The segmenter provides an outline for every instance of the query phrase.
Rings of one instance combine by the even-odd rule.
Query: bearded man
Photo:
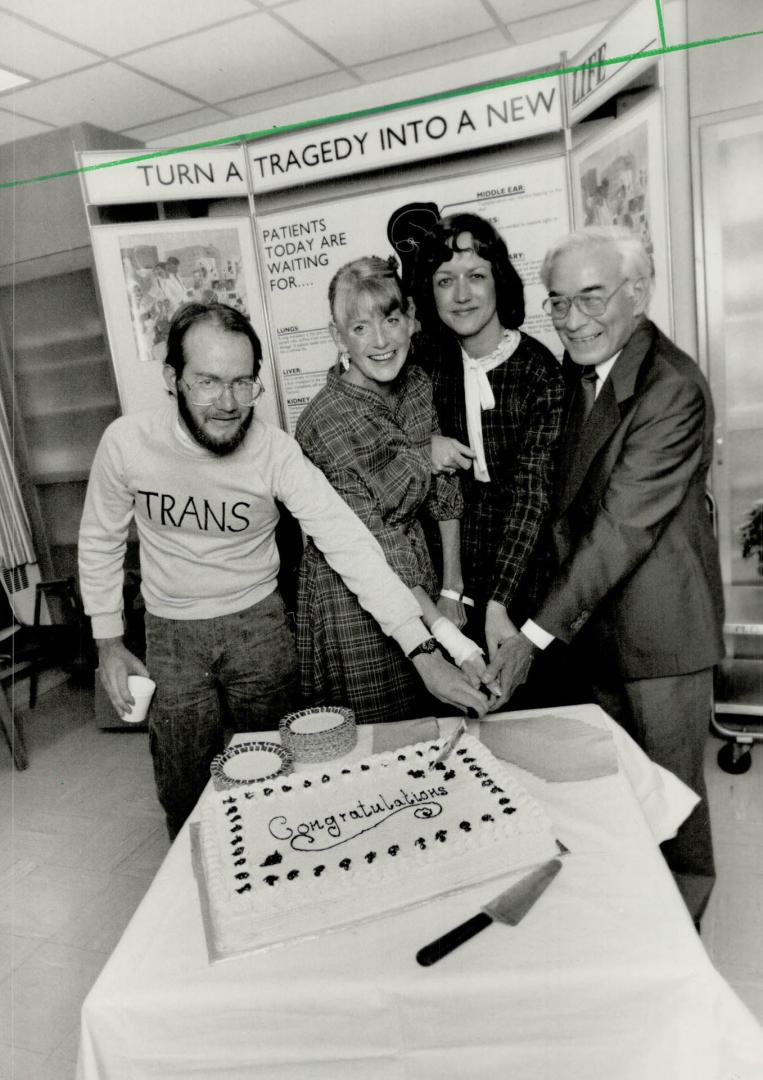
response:
[[[79,560],[82,596],[98,648],[100,677],[115,709],[123,715],[134,703],[127,684],[129,674],[151,675],[157,685],[148,723],[157,790],[172,839],[192,810],[208,779],[210,761],[224,746],[224,727],[242,731],[266,730],[299,704],[296,651],[277,583],[279,560],[275,534],[279,516],[277,501],[285,505],[361,603],[410,658],[429,692],[451,706],[484,714],[487,700],[437,649],[421,618],[420,604],[389,567],[376,540],[285,432],[256,418],[254,407],[263,390],[258,377],[263,353],[256,333],[243,314],[227,305],[191,303],[177,312],[169,331],[164,379],[176,405],[118,418],[104,433],[93,463],[80,531]],[[129,526],[134,518],[140,542],[142,589],[146,610],[147,667],[122,642],[123,567]]]

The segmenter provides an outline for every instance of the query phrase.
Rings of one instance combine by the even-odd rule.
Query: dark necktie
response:
[[[581,434],[594,405],[596,395],[597,373],[594,365],[583,367],[580,373],[578,385],[576,389],[571,403],[569,417],[566,428],[564,445],[566,454],[573,453],[580,440]]]
[[[598,376],[594,365],[583,369],[581,377],[580,385],[582,393],[582,414],[581,419],[583,424],[587,420],[593,408],[595,402],[597,382]]]

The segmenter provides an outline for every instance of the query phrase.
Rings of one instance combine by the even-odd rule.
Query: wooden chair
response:
[[[74,578],[68,578],[39,582],[36,586],[34,621],[31,625],[23,624],[16,616],[4,588],[0,586],[0,721],[17,769],[24,770],[28,764],[23,738],[16,719],[15,688],[20,680],[29,678],[29,707],[34,708],[37,698],[38,679],[41,672],[52,667],[62,667],[70,670],[87,665],[88,644],[84,620]],[[43,625],[40,621],[43,594],[46,598],[53,624]],[[10,704],[6,693],[8,684],[13,689]]]

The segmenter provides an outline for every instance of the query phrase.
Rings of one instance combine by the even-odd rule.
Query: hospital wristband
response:
[[[454,590],[444,588],[440,590],[440,596],[444,598],[453,600],[462,604],[465,606],[474,607],[475,605],[473,599],[465,595]]]

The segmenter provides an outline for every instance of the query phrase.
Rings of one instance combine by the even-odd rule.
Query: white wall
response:
[[[696,117],[763,102],[763,35],[702,46],[691,50],[689,58],[690,116]],[[688,11],[688,25],[689,39],[695,41],[709,40],[763,29],[763,5],[760,0],[690,0]]]
[[[674,337],[677,344],[696,359],[698,355],[691,170],[688,71],[687,52],[679,51],[663,57],[663,67],[665,91],[666,151],[668,182],[671,275],[673,299]],[[675,0],[664,7],[665,34],[667,42],[683,42],[688,40],[686,0]]]

